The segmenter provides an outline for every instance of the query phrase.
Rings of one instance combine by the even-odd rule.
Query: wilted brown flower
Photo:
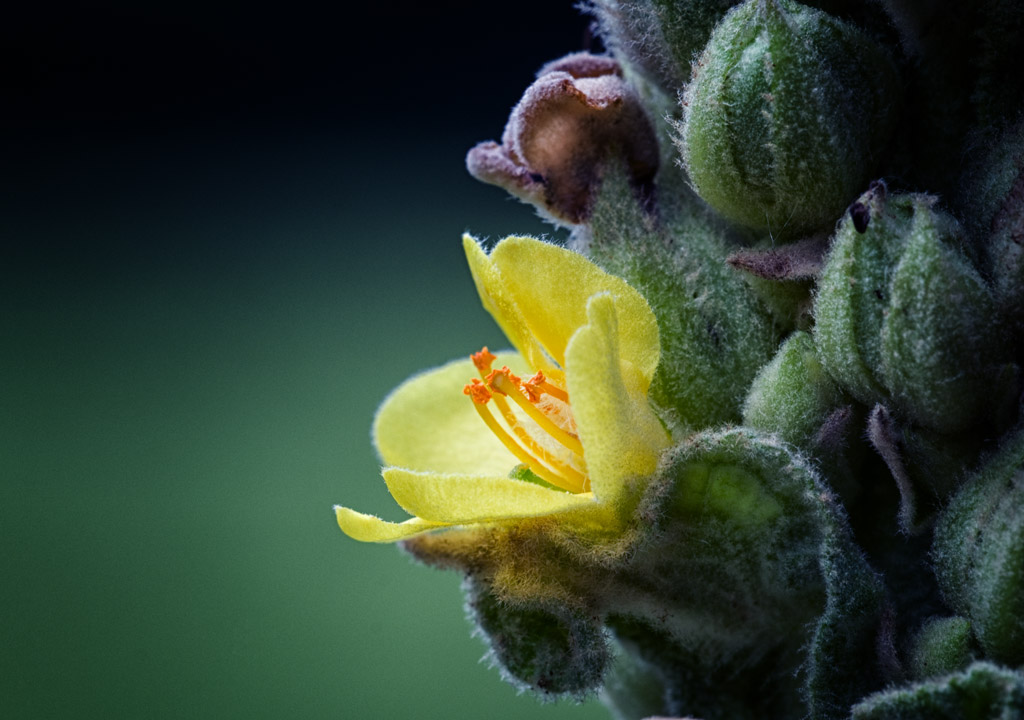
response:
[[[594,189],[600,181],[604,168],[610,160],[622,162],[635,184],[644,185],[652,180],[658,166],[658,147],[653,128],[638,100],[625,83],[618,63],[612,58],[578,52],[547,64],[513,110],[504,131],[501,144],[491,141],[478,144],[467,154],[467,168],[475,178],[501,187],[523,200],[533,204],[546,216],[560,224],[579,224],[587,219]]]

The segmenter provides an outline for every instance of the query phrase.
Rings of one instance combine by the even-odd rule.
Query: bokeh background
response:
[[[463,155],[474,142],[499,136],[508,112],[543,61],[587,46],[588,21],[567,0],[380,2],[360,9],[287,3],[272,8],[239,3],[99,3],[7,9],[0,31],[0,75],[5,97],[0,124],[0,711],[4,718],[604,718],[598,703],[540,705],[500,681],[465,619],[458,576],[416,566],[393,546],[361,545],[342,536],[331,507],[339,502],[395,520],[404,516],[387,495],[368,436],[375,407],[390,389],[412,373],[503,340],[479,304],[461,255],[459,236],[549,232],[526,207],[467,177]]]

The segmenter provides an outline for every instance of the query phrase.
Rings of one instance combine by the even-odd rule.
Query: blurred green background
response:
[[[0,189],[0,548],[0,712],[4,717],[299,718],[403,717],[606,718],[598,703],[541,705],[500,681],[464,617],[458,576],[416,566],[393,546],[361,545],[343,536],[333,520],[334,502],[401,520],[383,485],[368,434],[374,410],[390,389],[411,374],[503,339],[479,304],[458,243],[464,229],[488,238],[549,231],[527,209],[465,175],[462,156],[472,143],[499,135],[508,110],[542,61],[580,47],[586,23],[566,4],[549,19],[550,2],[524,3],[514,11],[455,2],[422,9],[391,4],[358,16],[297,6],[239,23],[241,9],[104,5],[84,13],[40,14],[15,23],[4,47],[21,62],[14,110],[6,116],[3,185]]]

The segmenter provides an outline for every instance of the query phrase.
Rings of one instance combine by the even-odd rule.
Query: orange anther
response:
[[[512,383],[518,387],[520,386],[522,382],[520,377],[511,372],[507,365],[501,368],[501,373],[510,379]]]
[[[534,402],[538,401],[532,396],[537,396],[537,400],[541,394],[547,394],[565,403],[569,403],[569,395],[562,389],[548,380],[541,370],[533,376],[524,382],[524,386]]]
[[[493,370],[484,378],[487,387],[493,391],[506,395],[513,393],[517,389],[522,392],[522,381],[520,377],[513,374],[507,366],[503,366],[500,370]]]
[[[502,399],[498,395],[511,398],[532,419],[551,436],[564,446],[582,457],[583,449],[576,435],[560,427],[548,416],[544,410],[535,405],[529,390],[523,386],[521,379],[513,374],[506,366],[499,370],[492,371],[485,379],[486,386],[496,394],[495,399],[496,403]]]
[[[471,398],[474,403],[479,405],[483,405],[490,401],[492,397],[491,393],[485,385],[477,378],[473,378],[470,383],[464,386],[463,393]]]
[[[501,382],[504,378],[500,372],[501,371],[493,370],[484,377],[484,382],[489,389],[503,395],[507,393],[501,388],[499,384],[506,384]]]
[[[481,351],[472,354],[471,358],[475,366],[482,376],[491,371],[491,366],[494,360],[496,360],[496,356],[489,352],[488,348],[484,346]]]
[[[538,370],[533,376],[523,382],[522,387],[526,393],[530,401],[535,403],[540,400],[540,395],[544,392],[543,387],[546,381],[543,372]]]
[[[561,426],[567,424],[574,427],[570,413],[567,422],[565,416],[568,411],[568,396],[564,390],[548,381],[543,372],[538,372],[525,382],[507,366],[491,369],[496,357],[486,347],[470,356],[482,379],[474,378],[464,386],[463,392],[472,399],[475,409],[492,432],[513,455],[546,481],[571,492],[584,492],[590,489],[581,442],[575,433]],[[510,398],[533,423],[524,424],[525,419],[512,410]],[[541,394],[551,395],[553,401],[541,403]],[[547,440],[554,440],[562,449],[552,446]],[[499,418],[503,420],[507,430],[498,423]]]

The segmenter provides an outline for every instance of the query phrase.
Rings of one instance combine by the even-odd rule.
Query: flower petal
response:
[[[399,386],[386,398],[377,411],[372,432],[377,449],[386,464],[416,470],[460,474],[506,475],[517,461],[487,427],[474,409],[472,401],[462,393],[463,386],[478,373],[467,355],[466,359],[458,360],[414,376]],[[514,352],[498,353],[497,367],[506,364],[513,368],[524,367],[523,359]]]
[[[620,326],[625,320],[617,315],[618,302],[610,294],[604,293],[591,297],[586,307],[588,321],[572,338],[566,351],[568,389],[580,439],[583,445],[593,491],[600,501],[614,503],[626,479],[651,475],[655,470],[661,453],[668,445],[668,434],[648,404],[645,377],[620,360]]]
[[[515,305],[522,314],[529,331],[562,367],[566,366],[565,349],[576,330],[588,322],[587,300],[597,293],[608,292],[613,298],[618,319],[617,340],[621,360],[633,366],[644,380],[642,390],[645,394],[660,359],[660,346],[657,322],[647,302],[641,294],[622,279],[605,272],[580,254],[552,244],[525,237],[509,237],[497,244],[490,255],[490,260],[500,273]]]
[[[594,497],[592,493],[575,494],[553,490],[534,484],[500,476],[495,477],[414,472],[398,468],[385,468],[383,476],[394,499],[405,510],[427,521],[450,524],[464,524],[547,515],[583,506],[594,505]]]
[[[543,370],[551,376],[561,377],[561,371],[554,368],[550,360],[531,332],[506,285],[506,281],[495,265],[473,237],[467,234],[463,238],[463,246],[471,273],[483,306],[490,313],[509,340],[534,370]]]
[[[363,542],[395,542],[424,532],[441,528],[446,525],[425,521],[419,518],[413,518],[401,523],[396,523],[385,521],[375,516],[365,514],[340,506],[335,506],[336,518],[341,530],[354,539]]]

